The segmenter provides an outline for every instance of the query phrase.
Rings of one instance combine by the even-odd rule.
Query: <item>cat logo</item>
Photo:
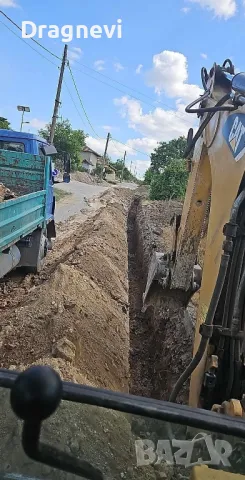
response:
[[[230,149],[231,149],[236,162],[237,161],[240,160],[245,153],[245,126],[243,123],[245,120],[245,116],[243,115],[242,114],[242,119],[239,119],[240,115],[232,116],[235,117],[228,137]]]

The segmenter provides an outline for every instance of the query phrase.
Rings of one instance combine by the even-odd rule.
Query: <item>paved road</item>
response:
[[[66,197],[56,204],[56,209],[55,216],[56,222],[64,221],[73,216],[79,213],[83,209],[87,207],[86,200],[85,202],[84,197],[88,198],[88,199],[94,196],[107,189],[108,187],[97,185],[90,185],[79,182],[73,180],[68,184],[64,183],[56,184],[54,187],[73,194]]]

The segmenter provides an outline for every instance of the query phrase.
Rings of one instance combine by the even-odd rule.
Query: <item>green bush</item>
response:
[[[185,194],[188,178],[189,174],[186,168],[186,161],[179,159],[175,159],[170,161],[164,169],[163,173],[153,175],[151,182],[150,189],[150,199],[153,200],[181,199],[183,199]]]

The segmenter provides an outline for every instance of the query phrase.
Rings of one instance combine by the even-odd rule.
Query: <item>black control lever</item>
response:
[[[56,410],[61,402],[62,394],[62,382],[58,374],[52,368],[45,366],[33,366],[18,376],[11,390],[11,405],[14,412],[18,417],[24,421],[22,436],[22,445],[25,453],[31,459],[57,469],[64,471],[92,480],[103,480],[103,475],[101,471],[95,468],[88,462],[76,458],[51,446],[43,444],[39,441],[42,421],[51,416]]]

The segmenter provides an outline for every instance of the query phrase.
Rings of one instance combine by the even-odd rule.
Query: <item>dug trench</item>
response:
[[[166,253],[171,250],[172,234],[170,222],[174,214],[181,214],[182,206],[180,202],[149,201],[136,196],[131,205],[128,217],[129,305],[130,327],[130,393],[163,400],[168,400],[171,392],[177,380],[192,358],[192,350],[194,326],[188,310],[184,304],[182,292],[164,290],[159,284],[155,283],[147,300],[147,308],[143,310],[143,294],[145,289],[150,261],[154,251]],[[188,403],[188,381],[183,387],[178,398],[179,403]]]
[[[62,379],[86,385],[163,399],[167,399],[174,383],[191,356],[192,332],[176,299],[169,298],[166,306],[162,289],[155,289],[151,304],[143,315],[142,310],[142,299],[150,256],[154,249],[163,249],[168,239],[168,224],[173,211],[181,211],[182,205],[175,202],[147,202],[139,191],[138,195],[126,189],[112,189],[91,201],[89,213],[59,226],[59,234],[53,250],[47,259],[42,274],[38,276],[30,275],[16,282],[8,278],[0,286],[0,367],[21,371],[32,365],[50,365],[59,373]],[[108,480],[125,480],[166,478],[166,467],[159,465],[157,469],[150,466],[138,471],[132,425],[136,419],[131,416],[101,408],[67,402],[62,403],[55,415],[45,422],[42,431],[42,440],[77,458],[85,459],[101,470]],[[11,412],[8,392],[0,390],[0,426],[3,439],[0,446],[0,473],[46,478],[71,480],[79,477],[34,463],[26,457],[21,446],[21,433],[22,425]],[[186,390],[182,391],[179,401],[186,402]],[[170,465],[167,478],[172,478]]]

